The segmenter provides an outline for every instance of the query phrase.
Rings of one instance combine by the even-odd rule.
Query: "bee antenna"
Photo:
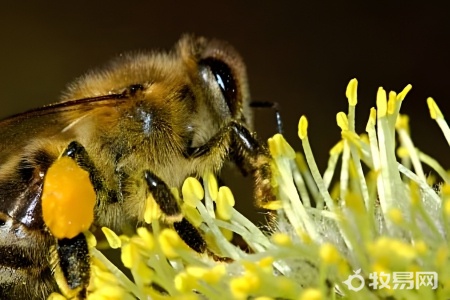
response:
[[[275,112],[277,128],[278,133],[283,134],[283,123],[281,117],[280,111],[280,107],[278,102],[262,101],[253,101],[250,103],[250,107],[260,109],[273,109]]]

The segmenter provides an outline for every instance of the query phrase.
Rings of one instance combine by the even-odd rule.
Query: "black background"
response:
[[[445,167],[450,166],[448,146],[437,126],[429,117],[426,101],[427,96],[433,96],[445,114],[450,115],[450,90],[448,86],[450,22],[447,9],[430,4],[394,1],[317,1],[312,3],[297,1],[272,2],[252,1],[128,1],[106,1],[102,2],[86,1],[55,2],[3,3],[0,12],[0,116],[5,116],[55,101],[66,84],[89,69],[100,65],[124,51],[142,49],[169,49],[184,32],[227,40],[237,48],[246,61],[253,99],[280,102],[288,141],[299,150],[301,144],[297,137],[297,121],[303,113],[309,120],[310,140],[321,170],[325,169],[328,151],[340,138],[340,131],[335,122],[336,112],[348,110],[344,91],[349,80],[356,77],[359,82],[359,102],[357,108],[357,132],[363,132],[379,86],[399,92],[409,83],[414,85],[401,110],[410,115],[412,132],[416,145],[440,160]],[[256,129],[265,139],[276,132],[273,112],[257,111],[256,116]],[[251,203],[249,194],[244,194],[238,202]],[[236,194],[242,188],[235,187]]]

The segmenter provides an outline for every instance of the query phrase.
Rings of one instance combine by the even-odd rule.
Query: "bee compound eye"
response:
[[[205,58],[200,63],[207,66],[210,70],[214,77],[217,84],[220,89],[222,94],[225,99],[230,110],[233,111],[237,97],[237,86],[231,69],[228,64],[218,59],[212,58]]]
[[[129,88],[130,93],[133,94],[138,93],[136,92],[140,91],[144,90],[144,86],[141,84],[132,84],[134,85],[130,85]]]

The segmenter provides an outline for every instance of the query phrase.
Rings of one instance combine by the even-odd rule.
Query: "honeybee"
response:
[[[171,52],[136,53],[120,56],[104,68],[87,74],[69,85],[60,102],[8,118],[0,122],[0,299],[43,299],[59,288],[54,276],[55,264],[60,268],[67,284],[79,298],[84,298],[89,280],[89,255],[85,238],[82,232],[72,237],[55,237],[42,218],[42,195],[46,173],[59,157],[68,157],[89,174],[89,178],[95,192],[94,227],[106,226],[120,232],[126,224],[143,222],[144,201],[151,194],[159,206],[166,220],[192,249],[200,253],[207,251],[207,246],[200,232],[184,218],[180,207],[169,188],[180,187],[188,176],[200,177],[208,171],[218,174],[225,161],[230,160],[238,164],[242,171],[253,175],[255,200],[262,206],[273,199],[269,153],[264,144],[258,141],[251,127],[250,97],[244,63],[235,50],[224,42],[191,36],[183,36]]]

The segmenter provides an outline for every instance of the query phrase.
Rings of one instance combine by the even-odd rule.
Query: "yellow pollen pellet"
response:
[[[150,224],[153,220],[157,220],[161,217],[162,213],[159,206],[157,204],[152,195],[150,194],[146,200],[145,204],[144,219],[145,223]]]
[[[198,228],[202,223],[203,221],[203,219],[201,215],[197,209],[185,203],[183,203],[182,206],[182,210],[185,216],[193,226]]]
[[[47,299],[48,300],[67,300],[65,299],[67,298],[62,295],[58,293],[54,292],[55,293],[50,294]]]
[[[393,208],[389,210],[388,215],[391,220],[396,224],[400,224],[404,221],[403,214],[401,210],[397,208]]]
[[[203,267],[195,266],[187,266],[186,269],[186,273],[196,278],[201,278],[203,277],[208,273],[209,269]]]
[[[228,187],[224,186],[223,186],[219,188],[218,196],[216,201],[217,205],[216,209],[217,215],[220,219],[225,220],[229,220],[231,219],[231,215],[232,209],[235,204],[235,200],[233,195],[231,191]]]
[[[421,201],[420,190],[418,184],[413,181],[411,181],[409,186],[410,190],[410,200],[411,204],[415,206],[420,205]]]
[[[409,116],[405,115],[399,115],[397,118],[396,123],[395,125],[396,129],[404,129],[408,131],[409,131]]]
[[[359,135],[359,138],[361,142],[367,145],[371,144],[370,143],[368,135],[365,133],[363,133]]]
[[[290,237],[286,234],[282,233],[276,233],[272,235],[272,239],[274,243],[280,246],[288,246],[292,245],[292,241]]]
[[[307,244],[311,244],[313,240],[312,239],[310,235],[306,232],[300,229],[296,229],[296,232],[297,234],[300,238],[303,243]]]
[[[123,245],[121,251],[121,259],[125,267],[129,268],[130,269],[132,268],[135,261],[139,259],[139,255],[138,250],[134,244],[133,243],[130,243]]]
[[[90,181],[88,172],[79,167],[75,161],[69,157],[62,157],[54,162],[47,172],[45,176],[42,198],[42,210],[44,222],[50,230],[53,235],[59,239],[66,238],[72,238],[80,233],[89,229],[94,219],[94,207],[96,200],[96,194]]]
[[[369,120],[368,121],[366,127],[366,132],[369,132],[371,129],[376,123],[376,119],[377,111],[376,109],[372,107],[370,110]]]
[[[399,156],[399,158],[408,158],[409,156],[409,152],[407,148],[403,147],[401,147],[401,146],[397,148],[397,156]]]
[[[83,232],[84,234],[89,248],[92,248],[97,246],[97,241],[95,236],[89,231],[85,231]]]
[[[207,282],[211,284],[214,284],[220,281],[222,278],[227,272],[226,266],[222,264],[221,265],[217,265],[215,266],[211,269],[209,269],[209,272],[205,274],[205,276],[203,279]]]
[[[279,155],[277,151],[277,147],[275,141],[273,137],[270,137],[267,142],[269,150],[270,153],[272,157],[277,157]]]
[[[348,119],[346,114],[342,112],[338,112],[336,116],[337,125],[344,131],[349,129],[348,123]]]
[[[430,113],[432,119],[443,118],[443,115],[441,111],[437,105],[433,98],[429,97],[428,99],[427,97],[427,103]]]
[[[403,101],[408,93],[412,88],[412,86],[413,85],[409,84],[397,95],[397,100],[402,101]]]
[[[153,249],[155,243],[153,235],[151,234],[147,228],[143,227],[139,227],[138,229],[137,227],[137,233],[140,238],[144,241],[147,249]]]
[[[414,247],[418,253],[422,255],[427,253],[428,248],[426,243],[422,240],[418,240],[414,245]]]
[[[273,273],[273,269],[272,265],[274,261],[274,258],[270,256],[266,257],[265,257],[258,261],[258,265],[262,268],[263,271],[269,274],[271,274]]]
[[[97,258],[94,256],[95,257],[91,257],[91,268],[93,276],[96,277],[98,276],[98,273],[102,273],[103,272],[107,269],[103,263]]]
[[[218,265],[212,268],[208,268],[195,266],[187,266],[185,272],[191,277],[196,279],[200,279],[210,284],[218,283],[225,273],[226,275],[226,269],[224,265]]]
[[[117,235],[117,234],[110,229],[106,227],[102,227],[101,229],[103,232],[111,248],[114,249],[120,248],[122,243],[121,244],[121,240]]]
[[[441,193],[446,197],[450,197],[450,184],[446,183],[444,183],[441,188]]]
[[[303,154],[299,152],[296,152],[295,161],[300,171],[303,172],[307,171],[308,169],[307,162],[306,164],[305,158]]]
[[[441,266],[445,264],[447,264],[448,258],[448,248],[445,246],[441,246],[437,249],[435,259],[435,265],[440,267]]]
[[[117,276],[116,278],[115,275],[105,270],[105,271],[98,268],[98,267],[94,267],[92,268],[93,274],[94,276],[92,277],[96,279],[96,281],[95,283],[97,287],[106,284],[117,284],[118,282]]]
[[[126,243],[130,242],[131,238],[130,240],[130,237],[123,234],[118,237],[122,240],[121,241],[122,245]]]
[[[241,277],[237,278],[234,278],[230,280],[230,288],[234,298],[239,299],[246,299],[248,295],[249,291],[249,288],[248,283],[245,278]]]
[[[357,79],[353,78],[355,79],[350,80],[346,90],[346,96],[348,100],[349,105],[352,106],[356,106],[357,102],[357,89],[358,83]]]
[[[247,295],[253,291],[257,290],[260,286],[260,282],[259,277],[253,274],[246,274],[244,276],[232,279],[230,282],[230,287],[231,291],[235,297],[236,298],[245,298],[246,296]]]
[[[216,177],[212,172],[206,172],[208,173],[204,176],[208,185],[207,187],[208,189],[209,194],[212,200],[214,201],[217,199],[218,191],[218,183]]]
[[[342,137],[350,142],[357,147],[360,148],[360,139],[359,135],[358,135],[354,132],[346,130],[343,130],[341,133]]]
[[[224,237],[227,241],[231,241],[232,240],[234,236],[234,232],[225,228],[220,228],[220,231]]]
[[[181,292],[187,292],[191,291],[196,287],[197,283],[197,279],[194,277],[184,272],[180,272],[182,273],[177,274],[174,279],[174,284],[176,289]]]
[[[387,112],[390,116],[391,115],[395,112],[396,104],[396,93],[394,91],[390,91],[392,92],[389,92],[389,99],[387,103]]]
[[[109,285],[104,285],[100,287],[95,291],[95,294],[100,295],[106,297],[103,299],[109,299],[113,300],[118,299],[116,300],[122,299],[124,298],[125,292],[121,286],[117,285],[113,285],[115,286]]]
[[[386,116],[387,110],[387,97],[386,92],[381,86],[378,90],[376,99],[376,103],[378,111],[378,118],[382,118],[382,117]]]
[[[299,299],[302,300],[320,300],[324,299],[324,298],[321,291],[318,289],[310,288],[308,288],[304,290]]]
[[[295,159],[295,152],[294,150],[285,139],[282,134],[275,134],[273,137],[268,139],[269,150],[273,157],[281,156],[293,159],[294,157]]]
[[[335,144],[337,145],[333,146],[329,152],[330,155],[337,155],[341,153],[342,153],[343,149],[343,142],[342,140]]]
[[[426,181],[429,186],[431,186],[435,185],[437,181],[437,177],[433,174],[429,174],[428,176],[427,174]]]
[[[450,198],[447,198],[444,203],[444,211],[446,216],[449,217],[450,217]]]
[[[345,197],[345,206],[347,207],[356,213],[361,214],[365,212],[365,208],[364,201],[361,196],[360,194],[353,192],[348,192]]]
[[[300,119],[298,126],[298,134],[299,138],[303,140],[303,139],[307,137],[308,122],[305,116],[302,116]]]
[[[178,254],[176,250],[178,248],[183,248],[188,249],[187,247],[176,232],[172,229],[167,228],[163,230],[162,230],[159,236],[158,237],[159,244],[165,256],[170,259],[177,258]]]
[[[140,260],[137,264],[137,265],[134,269],[134,270],[138,276],[137,276],[141,282],[142,284],[146,284],[147,285],[151,283],[155,273],[152,269],[148,267],[148,266],[144,261]]]
[[[197,206],[200,200],[204,199],[204,190],[201,184],[196,178],[192,177],[188,177],[184,182],[182,188],[182,193],[184,202],[189,205],[193,207]]]
[[[328,264],[336,264],[338,261],[340,257],[339,253],[336,248],[332,244],[326,243],[322,245],[320,249],[320,256],[323,261]]]
[[[373,272],[380,273],[389,273],[392,271],[385,265],[389,262],[385,261],[379,261],[372,264],[371,269]]]

